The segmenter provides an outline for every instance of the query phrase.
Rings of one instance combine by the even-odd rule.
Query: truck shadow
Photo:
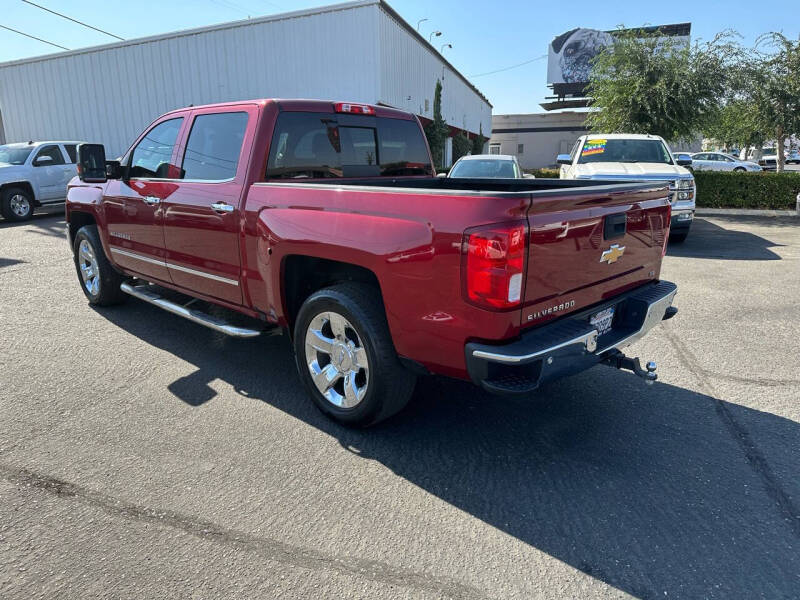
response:
[[[780,260],[781,257],[769,249],[781,245],[749,232],[722,227],[701,217],[695,219],[690,233],[685,242],[678,244],[673,243],[668,245],[667,255],[688,258],[707,258],[729,260]],[[741,225],[743,220],[739,217],[729,222],[731,227]],[[776,221],[771,217],[763,217],[759,219],[770,221]],[[763,221],[751,221],[759,225],[763,225]],[[715,216],[714,220],[721,220]],[[759,217],[750,217],[751,220]]]
[[[220,378],[245,397],[266,403],[336,438],[344,451],[381,463],[400,477],[482,521],[610,585],[638,597],[796,597],[800,586],[800,509],[800,424],[662,382],[648,388],[631,376],[600,367],[544,388],[535,398],[499,400],[466,383],[433,377],[421,379],[408,409],[390,421],[365,431],[343,429],[324,418],[305,396],[297,377],[288,339],[233,340],[182,321],[145,304],[131,301],[124,310],[104,310],[97,313],[144,341],[196,366],[195,372],[168,385],[170,393],[193,407],[212,400],[216,393],[208,384]]]

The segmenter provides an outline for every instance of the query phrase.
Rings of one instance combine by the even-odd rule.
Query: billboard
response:
[[[580,95],[589,81],[592,59],[613,43],[613,32],[603,31],[587,28],[576,28],[558,36],[549,44],[548,53],[547,82],[559,96],[570,95]],[[624,31],[642,32],[647,34],[658,33],[663,36],[674,38],[684,38],[685,43],[689,43],[691,23],[677,24],[638,28]]]

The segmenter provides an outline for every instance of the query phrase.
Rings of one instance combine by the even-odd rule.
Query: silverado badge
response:
[[[618,244],[614,244],[607,250],[602,252],[600,262],[607,262],[609,265],[614,263],[623,256],[625,250],[625,246],[619,246]]]

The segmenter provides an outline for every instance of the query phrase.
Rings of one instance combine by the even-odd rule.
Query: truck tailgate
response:
[[[669,190],[667,181],[650,184],[632,184],[626,189],[598,187],[533,197],[528,214],[530,233],[524,301],[522,311],[522,327],[540,324],[600,302],[659,277],[661,262],[669,228]]]

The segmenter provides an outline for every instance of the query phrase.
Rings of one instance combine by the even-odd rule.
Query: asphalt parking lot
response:
[[[552,385],[526,400],[497,399],[459,381],[421,379],[411,406],[397,418],[365,432],[342,429],[323,418],[302,394],[286,339],[231,340],[133,299],[120,308],[92,310],[80,291],[63,232],[63,217],[56,211],[24,224],[0,224],[0,597],[483,598],[787,598],[800,596],[800,323],[800,218],[700,218],[685,245],[671,247],[661,276],[677,283],[679,315],[652,332],[629,352],[659,362],[659,381],[650,388],[634,377],[602,366]]]

